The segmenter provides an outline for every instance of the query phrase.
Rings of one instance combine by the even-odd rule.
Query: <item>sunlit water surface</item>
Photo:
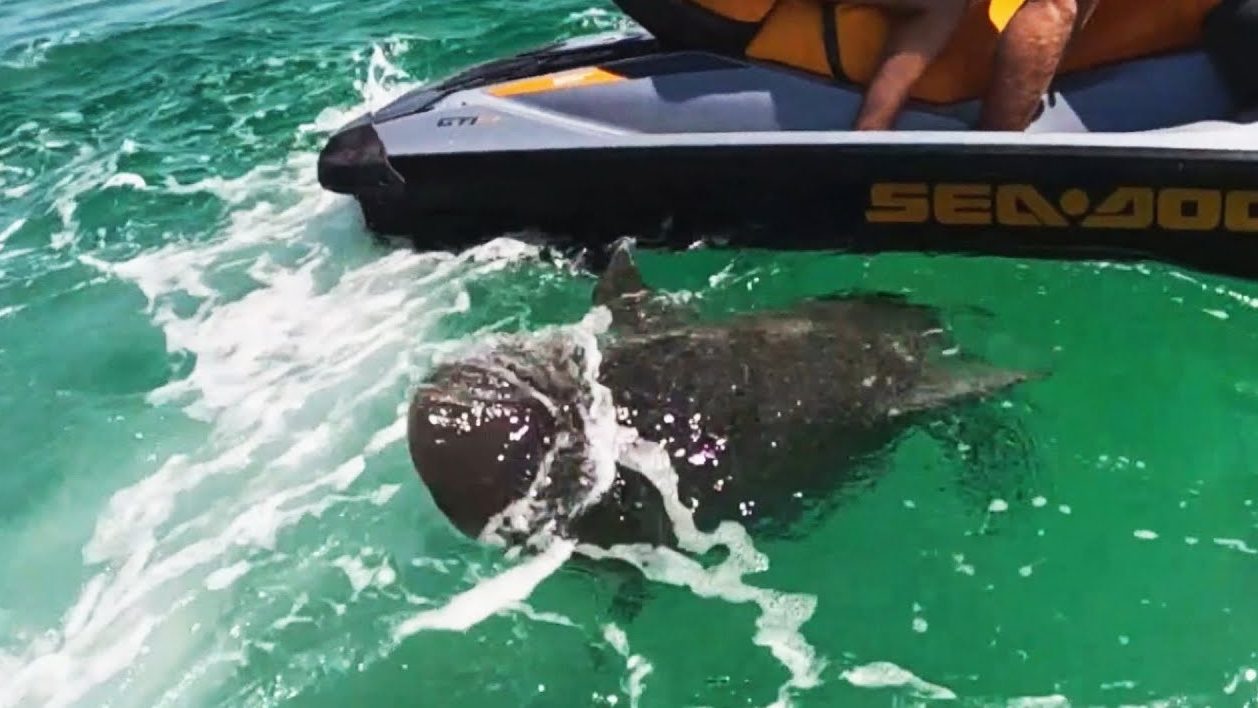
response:
[[[619,23],[606,3],[236,0],[8,0],[0,10],[0,475],[0,706],[685,705],[899,706],[955,698],[972,705],[1258,705],[1258,287],[1163,268],[898,256],[875,259],[698,251],[641,258],[650,282],[728,312],[851,288],[897,291],[949,309],[966,351],[1052,373],[983,409],[1011,422],[1024,446],[979,468],[935,437],[913,430],[879,464],[876,478],[791,537],[737,544],[730,561],[768,567],[697,594],[698,567],[651,582],[637,614],[615,611],[619,582],[548,558],[520,567],[458,536],[439,515],[411,469],[400,423],[408,393],[439,353],[456,351],[481,334],[579,322],[587,313],[590,281],[509,238],[456,256],[396,251],[369,239],[352,204],[317,188],[313,157],[332,128],[405,89],[475,62]]]

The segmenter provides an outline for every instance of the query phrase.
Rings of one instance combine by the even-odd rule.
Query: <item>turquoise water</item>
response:
[[[408,393],[435,356],[485,332],[529,329],[582,317],[591,283],[509,239],[456,256],[395,251],[368,240],[351,203],[318,190],[312,159],[329,129],[409,87],[480,60],[617,24],[605,2],[229,0],[10,0],[0,5],[0,488],[0,706],[769,705],[793,675],[757,637],[758,608],[653,581],[636,615],[613,609],[619,582],[567,564],[524,597],[506,559],[457,536],[437,513],[410,467],[398,421]],[[695,251],[642,257],[649,281],[732,311],[853,287],[901,291],[954,312],[965,349],[1011,365],[1046,367],[1053,375],[989,407],[1012,422],[1021,446],[976,468],[938,439],[914,430],[879,465],[876,484],[847,494],[832,511],[789,537],[756,539],[771,567],[744,582],[816,602],[800,629],[814,660],[796,668],[795,706],[903,706],[955,697],[967,705],[1258,705],[1258,286],[1163,268],[903,256],[874,259]],[[398,632],[418,615],[461,625],[456,599],[466,591],[489,616],[466,628]]]

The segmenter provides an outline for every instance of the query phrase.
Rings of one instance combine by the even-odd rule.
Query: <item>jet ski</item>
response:
[[[1013,134],[977,131],[978,101],[942,105],[912,102],[893,131],[869,133],[850,130],[862,98],[860,87],[781,65],[717,52],[672,48],[645,30],[633,29],[561,42],[481,65],[404,95],[380,110],[357,118],[330,137],[319,158],[318,175],[323,188],[356,198],[370,231],[409,238],[421,250],[460,250],[503,234],[541,234],[554,244],[597,250],[622,235],[634,235],[643,246],[682,249],[701,243],[746,248],[823,250],[863,253],[910,251],[1063,259],[1152,260],[1235,277],[1258,277],[1258,112],[1244,112],[1208,54],[1198,48],[1160,54],[1067,75],[1056,82],[1029,130]]]

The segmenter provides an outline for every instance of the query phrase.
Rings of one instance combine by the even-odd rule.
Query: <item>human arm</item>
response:
[[[964,15],[968,0],[882,0],[876,4],[892,11],[900,10],[909,14],[896,23],[889,36],[882,63],[870,82],[855,126],[857,130],[890,130],[906,102],[912,87],[947,44]]]

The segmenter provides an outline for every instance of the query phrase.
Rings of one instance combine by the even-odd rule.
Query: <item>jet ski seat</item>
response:
[[[1233,120],[1240,108],[1227,82],[1214,68],[1211,59],[1202,49],[1191,50],[1154,56],[1063,77],[1055,82],[1038,117],[1028,128],[1028,132],[1128,132],[1163,129],[1169,125],[1185,125],[1199,122]],[[977,118],[978,104],[974,102],[973,109]]]

